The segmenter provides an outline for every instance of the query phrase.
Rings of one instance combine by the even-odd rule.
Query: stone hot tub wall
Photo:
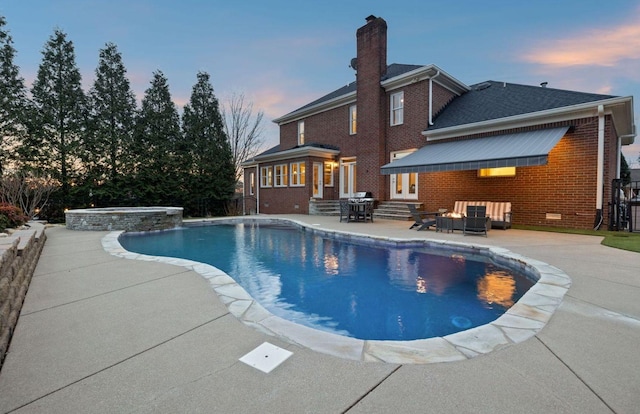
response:
[[[164,230],[182,226],[183,208],[179,207],[122,207],[120,208],[106,208],[84,209],[69,210],[65,213],[66,227],[71,230],[80,230],[113,231],[117,230],[132,231],[141,231]]]

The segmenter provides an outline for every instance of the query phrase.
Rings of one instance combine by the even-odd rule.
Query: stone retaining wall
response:
[[[30,229],[16,231],[9,236],[0,238],[0,367],[1,367],[20,313],[26,293],[46,239],[43,223],[29,223]]]
[[[131,208],[124,207],[122,208],[106,208],[84,209],[68,210],[65,214],[66,227],[71,230],[79,230],[114,231],[118,230],[131,231],[143,231],[164,230],[182,226],[183,208],[179,207],[142,207],[138,208],[130,207]]]

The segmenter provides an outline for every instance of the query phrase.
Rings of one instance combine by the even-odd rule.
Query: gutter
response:
[[[281,117],[277,118],[272,121],[280,126],[293,121],[302,119],[309,116],[327,111],[334,108],[342,106],[347,104],[356,102],[356,91],[353,91],[326,101],[324,101],[314,105],[300,109],[294,111]]]
[[[619,137],[621,141],[621,145],[631,145],[634,143],[636,135],[635,130],[635,123],[632,128],[633,132],[632,134],[621,135],[620,137]]]

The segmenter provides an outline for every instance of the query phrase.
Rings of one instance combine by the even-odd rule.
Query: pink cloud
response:
[[[593,29],[584,31],[563,39],[552,40],[544,39],[541,44],[522,56],[525,61],[553,67],[565,67],[583,65],[612,67],[623,61],[640,59],[640,26],[635,21],[604,29]]]
[[[595,92],[599,94],[612,94],[613,88],[610,84],[606,84],[599,87]]]
[[[287,89],[293,87],[292,82],[287,85],[282,85],[263,83],[257,87],[253,87],[249,86],[248,90],[239,90],[227,91],[220,96],[222,105],[226,105],[231,98],[231,94],[244,94],[246,104],[252,104],[254,115],[261,111],[264,115],[262,122],[263,132],[262,137],[264,142],[262,148],[265,150],[279,143],[279,126],[271,121],[309,102],[308,97],[298,95]]]

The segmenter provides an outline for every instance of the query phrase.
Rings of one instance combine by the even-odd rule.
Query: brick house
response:
[[[590,228],[602,218],[606,224],[612,179],[619,177],[621,146],[633,144],[635,134],[632,98],[578,92],[493,81],[466,85],[435,65],[387,64],[387,24],[383,19],[369,16],[366,24],[356,31],[357,57],[352,62],[357,80],[275,120],[280,128],[280,144],[244,163],[245,213],[309,213],[309,205],[315,200],[335,200],[351,197],[355,191],[370,191],[377,201],[416,202],[429,211],[452,207],[457,200],[507,201],[512,203],[514,224]]]

